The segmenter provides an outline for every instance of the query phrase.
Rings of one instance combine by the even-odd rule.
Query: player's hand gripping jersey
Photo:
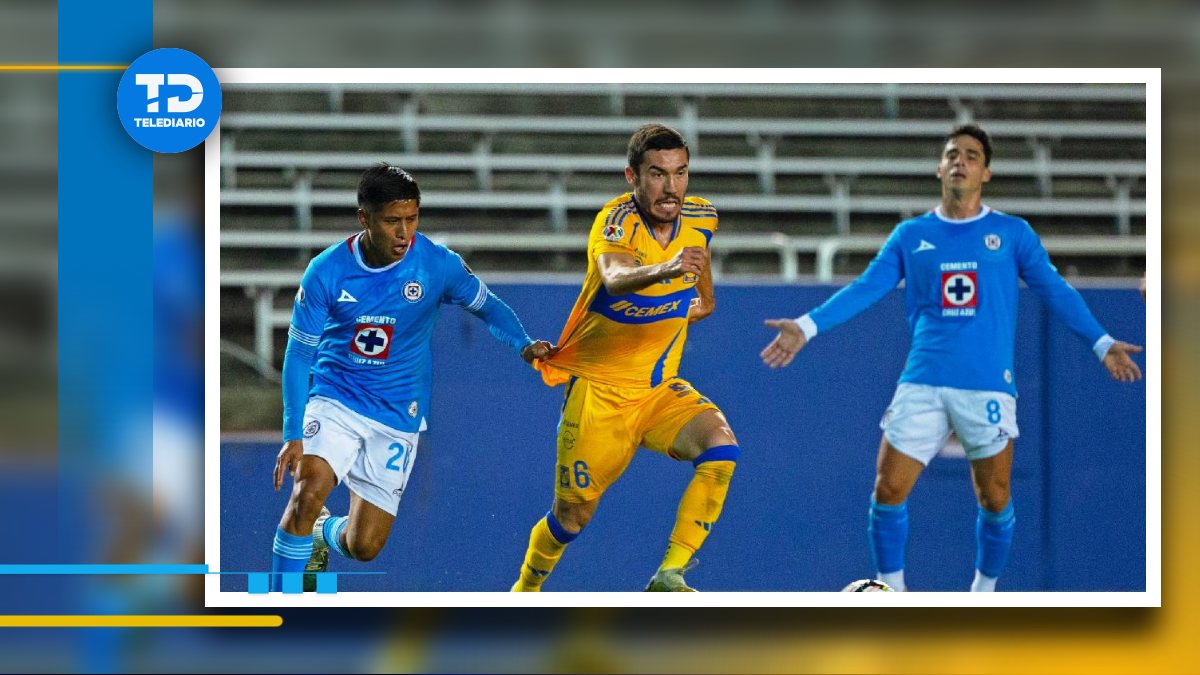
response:
[[[369,267],[362,258],[361,233],[323,251],[308,266],[296,296],[289,334],[289,355],[284,368],[284,440],[301,438],[301,420],[308,395],[332,398],[353,411],[396,430],[407,432],[423,431],[428,413],[431,384],[431,338],[437,310],[442,303],[455,303],[483,318],[496,338],[518,351],[531,342],[513,312],[489,291],[486,285],[473,274],[458,254],[416,233],[404,258],[380,269]],[[311,389],[307,381],[311,366]]]
[[[687,318],[691,300],[697,296],[695,273],[669,279],[635,292],[618,296],[610,295],[604,287],[597,261],[604,253],[624,253],[635,257],[640,265],[652,265],[670,261],[683,247],[707,247],[719,224],[716,210],[708,201],[695,197],[686,197],[670,243],[664,248],[642,221],[632,195],[628,193],[606,204],[597,216],[591,230],[588,248],[589,265],[582,289],[559,340],[560,351],[549,361],[535,363],[547,384],[552,386],[566,382],[572,374],[600,383],[628,388],[650,389],[677,375],[688,328]]]
[[[912,346],[900,381],[962,389],[1000,391],[1015,395],[1013,361],[1019,278],[1024,280],[1071,329],[1085,339],[1101,359],[1113,342],[1095,319],[1076,290],[1066,283],[1052,264],[1039,238],[1026,221],[983,206],[977,217],[961,220],[946,219],[936,210],[900,223],[861,277],[808,314],[819,332],[828,331],[872,305],[904,280],[909,325],[912,332]]]

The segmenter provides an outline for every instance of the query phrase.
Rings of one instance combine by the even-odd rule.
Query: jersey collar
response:
[[[944,222],[953,223],[970,223],[981,219],[988,215],[992,209],[986,205],[982,205],[979,211],[976,215],[962,219],[956,219],[950,218],[944,215],[940,204],[934,210],[935,216]]]
[[[401,259],[383,267],[372,267],[368,265],[363,257],[360,243],[365,233],[361,232],[352,238],[350,247],[354,257],[359,266],[364,270],[371,273],[378,273],[390,270],[396,267],[411,257],[417,241],[417,237],[415,234],[410,241],[409,247],[405,254]]]
[[[642,223],[647,225],[647,232],[655,243],[659,243],[652,227],[648,223],[644,215],[640,205],[636,200],[632,193],[630,193],[630,199],[634,205],[639,219]],[[681,225],[683,200],[681,200],[681,209],[675,220],[674,227],[670,240],[666,246],[659,244],[665,251],[669,246],[675,240],[679,233]]]

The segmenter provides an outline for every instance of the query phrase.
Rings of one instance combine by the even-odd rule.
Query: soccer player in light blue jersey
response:
[[[324,571],[330,549],[347,558],[366,562],[374,558],[385,545],[416,455],[419,434],[427,428],[431,383],[431,340],[438,309],[443,304],[457,304],[486,322],[493,337],[515,350],[527,362],[548,357],[557,350],[548,342],[531,340],[513,311],[495,296],[456,253],[417,233],[421,193],[415,180],[403,170],[381,163],[363,172],[358,189],[358,220],[364,230],[326,249],[310,262],[296,295],[283,370],[284,442],[274,469],[274,488],[278,492],[288,471],[294,473],[293,491],[274,537],[270,590],[282,590],[283,573]],[[352,490],[349,516],[330,517],[323,505],[332,489],[343,481]]]
[[[942,185],[942,200],[937,209],[899,224],[862,276],[815,309],[797,319],[768,320],[765,325],[780,332],[760,355],[770,368],[786,367],[811,339],[847,321],[877,302],[904,280],[912,345],[897,391],[880,425],[883,430],[867,531],[879,580],[904,591],[904,557],[908,532],[907,497],[925,467],[954,432],[967,452],[978,502],[976,572],[971,591],[993,591],[1011,548],[1015,520],[1009,492],[1013,441],[1018,435],[1013,364],[1019,278],[1041,297],[1048,307],[1088,344],[1115,380],[1133,383],[1142,373],[1130,356],[1143,348],[1111,338],[1094,318],[1078,293],[1057,273],[1036,233],[1026,221],[994,210],[982,203],[982,185],[990,180],[991,141],[979,126],[966,125],[955,128],[945,139],[936,173]]]

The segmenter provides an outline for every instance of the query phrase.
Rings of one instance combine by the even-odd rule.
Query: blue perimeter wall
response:
[[[769,371],[757,355],[773,334],[760,324],[764,318],[799,314],[832,294],[835,286],[720,286],[716,314],[690,331],[681,374],[724,409],[743,450],[721,519],[698,555],[701,565],[688,576],[701,591],[829,591],[872,573],[865,528],[882,416],[910,345],[901,291],[896,291],[856,320],[816,339],[785,371]],[[369,565],[332,558],[330,571],[374,571],[385,575],[339,577],[339,591],[503,591],[514,582],[532,526],[549,508],[555,475],[555,430],[563,389],[549,389],[515,355],[491,339],[482,323],[456,307],[445,307],[434,335],[435,377],[431,420],[387,548]],[[1022,290],[1016,352],[1021,437],[1016,445],[1013,486],[1018,531],[1001,590],[1141,591],[1146,587],[1146,399],[1144,382],[1126,386],[1112,381],[1085,343],[1048,314],[1037,296]],[[568,548],[545,590],[640,591],[661,559],[680,495],[690,479],[692,467],[642,449],[620,481],[607,492],[590,527]],[[975,503],[966,459],[937,458],[926,471],[911,497],[907,578],[913,590],[967,590],[973,574]],[[221,570],[268,570],[272,536],[288,494],[269,489],[276,443],[221,443]],[[493,290],[515,308],[533,337],[556,339],[578,291],[561,285],[496,285]],[[1135,290],[1086,289],[1082,294],[1103,325],[1117,338],[1141,344],[1145,338],[1145,306]],[[346,513],[349,491],[339,486],[329,502],[334,513]],[[225,590],[245,590],[245,578],[235,574],[221,579]]]

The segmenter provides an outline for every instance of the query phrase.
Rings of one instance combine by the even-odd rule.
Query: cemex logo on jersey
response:
[[[129,66],[119,83],[117,95],[118,114],[125,129],[135,141],[154,152],[169,153],[185,151],[203,142],[215,126],[221,111],[221,93],[219,83],[212,69],[196,55],[181,49],[157,49],[142,55]]]
[[[375,365],[382,365],[387,359],[393,334],[394,327],[390,325],[366,324],[356,324],[354,336],[351,342],[351,353],[365,359],[360,363],[369,363]]]

